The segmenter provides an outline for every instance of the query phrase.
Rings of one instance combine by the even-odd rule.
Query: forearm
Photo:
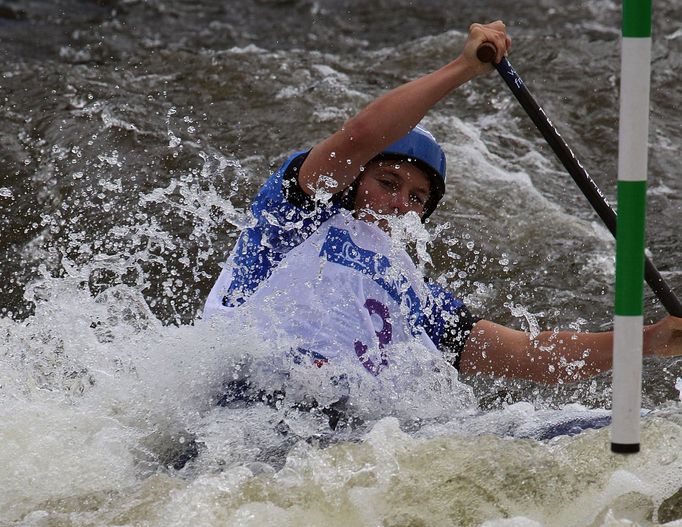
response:
[[[461,370],[464,374],[470,375],[478,372],[493,376],[528,379],[538,382],[551,383],[574,381],[597,374],[611,367],[612,337],[610,333],[579,333],[567,331],[551,332],[542,332],[533,339],[529,333],[514,330],[486,321],[480,321],[474,328],[468,340],[462,355]]]
[[[355,141],[361,144],[362,158],[356,160],[362,165],[383,150],[387,146],[402,137],[418,124],[429,110],[447,95],[474,77],[478,71],[466,59],[461,56],[452,62],[429,74],[400,86],[385,94],[374,101],[358,114],[349,120],[344,127],[344,133],[356,134]]]
[[[544,383],[575,382],[612,369],[613,345],[613,332],[592,333],[567,331],[543,331],[533,339],[529,333],[511,329],[482,319],[475,325],[462,353],[459,370],[466,375],[481,373],[492,376],[525,379]],[[682,319],[667,317],[658,323],[644,327],[642,344],[644,356],[676,356],[682,354]]]
[[[477,70],[470,66],[469,62],[460,57],[436,71],[400,86],[382,95],[345,123],[341,129],[313,149],[301,170],[302,186],[306,192],[311,193],[320,186],[333,193],[342,191],[352,184],[359,172],[360,168],[391,144],[402,137],[418,124],[429,110],[448,94],[475,76]],[[333,179],[331,186],[324,179],[320,182],[320,176],[327,176]]]
[[[481,63],[476,56],[476,51],[483,42],[493,42],[498,51],[498,61],[512,44],[502,21],[497,21],[486,25],[472,24],[463,51],[459,57],[436,71],[394,89],[375,100],[359,113],[347,121],[340,130],[314,147],[299,171],[299,182],[304,191],[310,194],[320,187],[331,193],[341,192],[351,185],[360,172],[360,168],[391,144],[402,137],[418,124],[429,110],[448,94],[474,77],[492,69],[491,65]]]
[[[590,333],[584,332],[560,331],[558,332],[542,332],[534,339],[527,338],[528,343],[521,355],[526,359],[525,364],[521,363],[522,368],[532,373],[530,379],[546,383],[572,382],[581,380],[612,369],[613,343],[613,334],[609,332]],[[538,362],[540,366],[536,371],[533,367],[534,362]]]

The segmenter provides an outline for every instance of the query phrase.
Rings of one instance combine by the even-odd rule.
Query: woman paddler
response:
[[[432,214],[445,191],[446,165],[444,152],[431,134],[418,124],[437,102],[464,83],[492,69],[475,58],[477,48],[486,41],[496,45],[498,62],[512,45],[503,23],[499,21],[486,25],[472,24],[462,54],[436,71],[401,86],[379,97],[311,150],[295,153],[268,179],[250,207],[256,222],[243,232],[207,300],[204,313],[205,318],[251,308],[252,323],[267,338],[283,342],[300,357],[322,368],[332,362],[354,365],[374,377],[391,366],[393,350],[415,341],[435,354],[446,350],[456,357],[454,364],[465,376],[479,372],[495,376],[523,378],[546,383],[578,380],[612,368],[612,332],[544,331],[535,336],[475,317],[452,293],[435,284],[427,282],[402,247],[396,247],[389,234],[395,218],[424,220]],[[682,319],[668,317],[644,329],[644,355],[672,356],[682,354]]]

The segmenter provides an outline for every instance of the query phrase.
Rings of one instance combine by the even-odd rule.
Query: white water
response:
[[[84,265],[61,259],[65,275],[57,279],[47,272],[28,289],[27,297],[36,303],[35,314],[22,322],[0,319],[3,367],[0,373],[0,486],[0,519],[7,525],[489,525],[551,525],[562,526],[656,524],[661,519],[678,519],[682,484],[682,413],[678,403],[669,403],[645,416],[641,454],[625,457],[608,453],[608,429],[538,441],[569,421],[601,418],[609,412],[575,405],[557,410],[520,402],[489,413],[481,412],[470,388],[457,380],[456,372],[443,361],[434,368],[432,355],[413,348],[410,364],[397,364],[382,374],[382,381],[355,379],[343,388],[328,381],[339,371],[297,365],[245,328],[197,321],[193,325],[165,326],[153,315],[140,291],[148,288],[144,265],[154,260],[164,265],[172,253],[193,264],[175,237],[164,231],[154,218],[131,229],[114,227],[109,237],[129,241],[132,252],[115,255],[91,255]],[[177,182],[139,197],[141,205],[164,205],[169,213],[189,220],[195,239],[210,238],[209,210],[218,210],[221,219],[239,227],[249,219],[212,189],[202,190],[190,183]],[[242,373],[240,363],[251,363],[251,378],[260,386],[286,388],[286,396],[277,409],[262,405],[224,408],[215,406],[225,382]],[[458,147],[456,157],[476,168],[462,184],[466,189],[503,179],[513,192],[536,193],[527,178],[493,169],[484,146]],[[332,431],[323,413],[299,411],[294,405],[309,394],[326,404],[348,394],[359,422]],[[429,268],[429,233],[409,219],[392,225],[397,243],[412,239],[420,268]],[[98,294],[91,289],[92,275],[102,268],[122,276],[132,267],[137,271],[135,284],[112,285]],[[589,224],[582,223],[535,196],[536,209],[557,224],[583,225],[583,236],[595,236]],[[241,172],[240,164],[214,155],[203,155],[202,178],[228,167]],[[531,329],[538,326],[537,315],[511,300],[507,308]],[[470,304],[483,303],[493,289],[481,287],[468,299]],[[508,269],[514,266],[505,255],[487,265]],[[181,470],[172,467],[189,451],[193,454]],[[178,292],[169,280],[164,293],[172,300]],[[212,251],[211,245],[197,256],[202,263]],[[435,236],[446,236],[448,225],[436,230]],[[465,250],[478,251],[472,241]]]
[[[682,485],[682,414],[677,403],[660,408],[644,418],[642,452],[632,457],[609,454],[607,429],[543,441],[531,440],[549,426],[578,417],[600,417],[608,412],[573,406],[560,411],[537,409],[525,402],[494,412],[480,413],[469,391],[443,362],[441,374],[413,376],[399,368],[383,386],[357,385],[351,394],[365,423],[331,432],[323,415],[294,410],[290,394],[320,393],[327,380],[312,370],[291,371],[286,398],[279,410],[259,405],[240,408],[215,407],[222,383],[231,377],[237,363],[247,357],[256,362],[271,353],[259,339],[243,328],[213,326],[205,323],[176,327],[161,326],[138,293],[127,286],[113,287],[93,298],[79,274],[47,279],[31,291],[38,302],[35,315],[21,323],[0,319],[2,351],[0,430],[0,508],[3,525],[413,525],[562,525],[653,525],[659,516],[676,517],[666,507]],[[180,471],[169,467],[194,439],[200,453]],[[272,383],[266,370],[260,382]]]

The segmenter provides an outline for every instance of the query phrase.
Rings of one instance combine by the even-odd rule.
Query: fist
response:
[[[507,33],[505,24],[501,21],[497,21],[489,24],[485,24],[473,23],[469,28],[468,38],[462,54],[475,70],[475,74],[479,74],[492,69],[491,65],[482,63],[477,59],[476,53],[479,47],[486,42],[492,44],[496,50],[496,54],[494,63],[498,63],[507,53],[511,47],[511,39]]]

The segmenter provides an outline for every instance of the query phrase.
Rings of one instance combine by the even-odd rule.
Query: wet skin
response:
[[[369,163],[360,177],[356,196],[354,213],[357,218],[370,222],[374,222],[385,231],[389,231],[388,221],[380,216],[402,216],[410,212],[414,212],[422,217],[430,192],[430,179],[424,172],[408,162],[402,162],[394,160],[383,160]]]

